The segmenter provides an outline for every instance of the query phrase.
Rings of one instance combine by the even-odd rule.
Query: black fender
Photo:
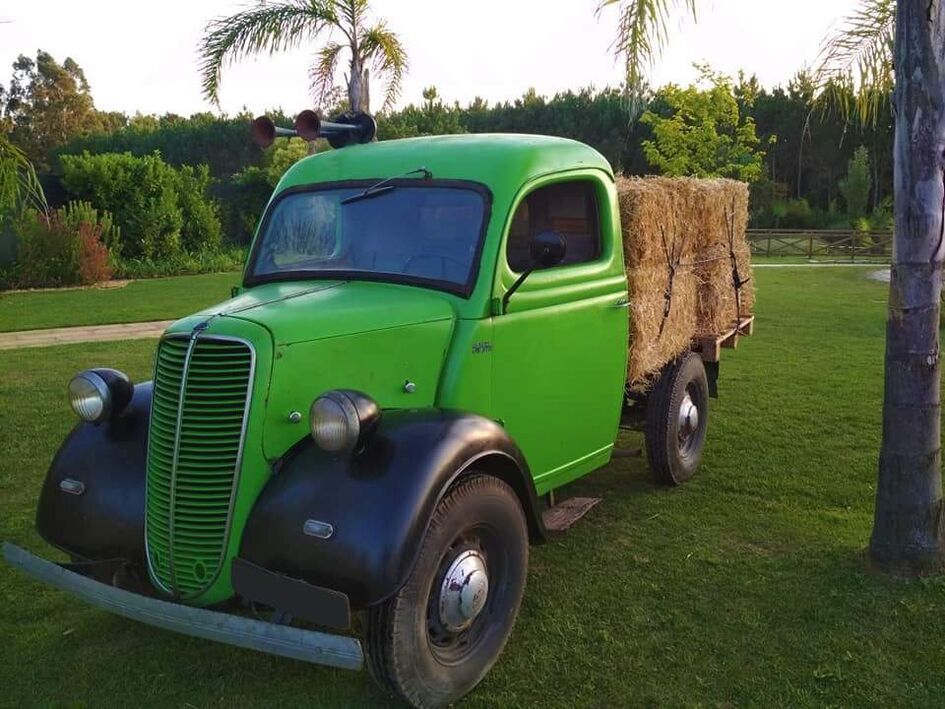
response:
[[[47,473],[40,496],[36,520],[37,530],[48,543],[75,556],[90,560],[119,559],[143,564],[147,442],[152,392],[152,382],[135,385],[131,402],[116,419],[96,425],[81,421],[70,433],[55,456]],[[67,491],[60,487],[64,480],[76,481],[81,489],[71,483],[66,484]]]
[[[240,557],[261,567],[346,594],[354,608],[372,605],[391,597],[406,582],[437,503],[457,477],[472,470],[502,477],[520,497],[533,543],[543,541],[545,534],[534,484],[520,450],[501,426],[481,416],[442,410],[405,410],[385,412],[378,428],[363,451],[354,457],[339,458],[325,453],[310,439],[301,442],[277,468],[261,493],[251,513],[242,535]],[[303,527],[308,519],[331,525],[331,535],[325,538],[303,534]]]

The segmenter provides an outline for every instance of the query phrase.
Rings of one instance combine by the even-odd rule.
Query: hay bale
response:
[[[684,270],[677,273],[673,281],[673,293],[669,315],[664,320],[665,296],[668,278],[667,268],[660,266],[645,266],[627,270],[630,287],[630,354],[628,368],[628,380],[631,385],[640,388],[645,388],[651,375],[680,354],[690,350],[696,329],[696,309],[698,282],[693,272]]]
[[[745,237],[747,224],[748,190],[746,185],[734,180],[654,177],[640,178],[617,177],[617,188],[630,297],[630,354],[628,380],[636,388],[645,387],[648,379],[672,359],[689,350],[696,335],[717,335],[730,329],[739,312],[743,317],[753,312],[754,294],[751,282],[742,286],[737,306],[732,281],[731,244],[742,280],[750,277],[750,249]],[[676,263],[671,312],[664,324],[665,295],[669,277],[669,262]]]
[[[746,184],[732,180],[715,179],[697,181],[702,184],[690,195],[691,202],[698,205],[700,226],[697,239],[695,273],[699,283],[699,295],[697,308],[698,334],[712,336],[730,330],[737,318],[752,314],[754,306],[754,291],[751,276],[751,260],[750,247],[746,239],[748,215],[748,188]],[[734,251],[739,277],[743,281],[737,297],[733,279],[732,250]]]
[[[617,183],[630,303],[630,354],[628,366],[628,382],[637,389],[646,388],[652,375],[674,358],[690,349],[696,330],[696,317],[698,282],[689,266],[677,266],[672,284],[672,299],[669,315],[664,318],[671,264],[684,264],[692,261],[695,254],[695,239],[675,180],[657,177],[639,178],[619,177]]]
[[[692,223],[687,212],[685,200],[680,193],[678,179],[657,177],[631,178],[621,176],[617,178],[618,200],[620,211],[625,260],[628,268],[656,266],[666,266],[667,259],[664,247],[664,237],[671,250],[674,243],[684,262],[690,261],[695,252],[696,240],[692,238]]]

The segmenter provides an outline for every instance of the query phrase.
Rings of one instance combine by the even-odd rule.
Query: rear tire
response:
[[[649,396],[647,404],[645,434],[647,455],[650,467],[657,482],[666,485],[679,485],[689,480],[696,472],[701,461],[706,435],[708,419],[708,383],[704,364],[698,354],[689,353],[667,365]]]
[[[511,632],[524,590],[528,557],[528,534],[524,514],[516,494],[505,482],[490,476],[475,474],[459,481],[439,503],[421,546],[417,562],[404,587],[394,597],[370,609],[366,631],[367,665],[373,677],[382,687],[401,696],[415,708],[442,707],[463,697],[479,683],[500,655]],[[484,572],[487,585],[481,585]]]

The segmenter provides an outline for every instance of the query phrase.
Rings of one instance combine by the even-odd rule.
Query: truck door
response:
[[[550,229],[563,235],[568,249],[561,265],[532,273],[511,298],[505,313],[494,316],[493,389],[494,412],[523,450],[540,495],[608,462],[620,417],[626,371],[628,336],[627,288],[613,182],[597,171],[548,178],[524,190],[513,210],[498,261],[495,295],[499,300],[529,264],[529,243],[536,234]]]

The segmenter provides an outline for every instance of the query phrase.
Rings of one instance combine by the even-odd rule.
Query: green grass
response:
[[[881,411],[884,304],[887,286],[866,279],[863,269],[762,269],[756,272],[759,320],[755,337],[724,353],[719,401],[713,403],[708,449],[699,476],[681,489],[654,487],[642,459],[625,459],[572,485],[566,494],[602,495],[604,502],[562,540],[532,549],[529,581],[521,614],[505,654],[464,707],[769,706],[940,706],[945,690],[945,580],[898,583],[870,571],[863,555],[870,531]],[[248,706],[370,707],[388,705],[366,675],[318,668],[162,632],[100,613],[3,568],[0,575],[2,657],[0,683],[10,705],[199,707]],[[20,352],[0,353],[0,536],[51,555],[31,528],[42,474],[71,422],[63,397],[64,382],[75,369],[98,363],[116,364],[140,379],[149,372],[152,343],[66,347],[31,351],[28,369]],[[640,437],[629,434],[621,444],[639,445]]]
[[[95,288],[7,293],[0,293],[0,332],[47,328],[171,319],[178,318],[228,298],[232,286],[240,282],[240,273],[219,273],[201,275],[151,279],[134,281],[123,287],[102,289]]]

